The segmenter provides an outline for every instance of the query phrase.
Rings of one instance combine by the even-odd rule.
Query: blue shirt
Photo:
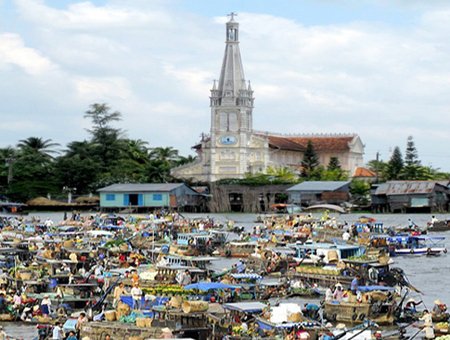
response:
[[[358,279],[356,278],[354,278],[351,283],[351,291],[356,291],[358,288]]]

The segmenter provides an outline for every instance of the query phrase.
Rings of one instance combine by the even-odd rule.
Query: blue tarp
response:
[[[191,289],[196,289],[204,291],[220,289],[233,289],[240,288],[240,286],[226,284],[219,282],[200,282],[188,285],[187,285],[183,288],[188,290]]]
[[[230,310],[233,310],[248,313],[260,313],[267,305],[260,302],[240,302],[236,303],[228,303],[223,305],[223,308]]]
[[[154,306],[158,306],[163,305],[168,301],[170,300],[169,298],[165,297],[156,297],[156,299],[150,302],[145,302],[145,300],[143,296],[141,299],[141,303],[142,309],[147,309]],[[131,296],[126,296],[122,295],[120,298],[121,302],[122,302],[133,308],[133,301]]]
[[[63,330],[66,332],[72,331],[76,332],[76,329],[77,319],[67,319],[63,326]]]
[[[390,287],[384,286],[375,285],[373,286],[358,286],[358,290],[362,292],[380,291],[392,291],[396,290],[392,287]]]
[[[235,279],[248,279],[261,280],[262,278],[263,277],[257,274],[247,273],[240,273],[242,274],[236,273],[238,274],[231,274],[231,276]]]

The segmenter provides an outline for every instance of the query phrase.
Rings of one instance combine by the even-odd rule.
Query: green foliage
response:
[[[378,177],[378,181],[382,181],[380,182],[386,181],[386,177],[387,173],[388,165],[387,163],[381,160],[372,160],[367,163],[368,168],[375,173]]]
[[[385,174],[386,180],[395,180],[400,179],[401,172],[403,169],[404,165],[401,152],[398,146],[397,145],[394,149],[392,156],[387,165],[386,172]]]
[[[318,175],[314,173],[314,172],[319,165],[319,159],[314,149],[314,147],[311,140],[308,140],[307,146],[304,155],[302,163],[301,162],[302,168],[302,174],[301,172],[302,177],[306,178],[307,179],[311,179],[316,176]]]
[[[411,166],[420,166],[420,162],[418,158],[418,152],[415,146],[415,144],[412,136],[408,136],[407,141],[407,143],[405,155],[405,165],[406,167]]]
[[[336,157],[331,157],[329,163],[327,167],[327,170],[333,171],[334,170],[342,170],[340,162],[338,158]]]
[[[350,184],[350,194],[351,192],[353,202],[364,205],[368,203],[369,202],[370,194],[370,188],[371,188],[370,184],[362,180],[354,179]]]
[[[153,182],[168,182],[174,180],[170,175],[170,168],[196,160],[193,156],[183,157],[179,156],[178,151],[170,147],[156,147],[149,149],[146,141],[125,138],[122,130],[111,126],[115,122],[121,121],[121,113],[117,111],[113,112],[107,104],[92,104],[86,112],[84,116],[92,121],[92,127],[88,130],[91,138],[87,140],[70,142],[57,158],[58,152],[54,149],[59,145],[50,140],[37,137],[32,137],[19,141],[17,148],[8,147],[0,150],[0,192],[8,194],[12,199],[24,201],[37,196],[60,195],[68,190],[77,195],[87,194],[101,187],[116,183]],[[8,174],[11,169],[12,181],[8,185]]]

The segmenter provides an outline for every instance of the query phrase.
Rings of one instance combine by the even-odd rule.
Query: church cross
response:
[[[238,14],[234,12],[232,12],[229,14],[226,15],[230,17],[230,21],[233,21],[234,20],[234,16],[237,16]]]

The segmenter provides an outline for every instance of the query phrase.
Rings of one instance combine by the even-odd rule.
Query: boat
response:
[[[361,286],[357,289],[362,292],[362,297],[361,301],[357,301],[356,295],[349,295],[346,301],[333,301],[324,303],[324,316],[328,321],[335,322],[340,322],[352,324],[357,323],[362,323],[368,319],[378,324],[387,325],[393,324],[395,320],[394,314],[396,303],[392,297],[395,289],[391,287],[381,286]]]
[[[389,236],[388,241],[390,246],[390,250],[391,256],[418,255],[438,255],[442,253],[447,253],[447,249],[443,243],[446,237],[440,236],[418,235],[416,236],[402,235],[390,237]]]
[[[236,241],[234,242],[230,242],[223,247],[219,252],[220,256],[229,257],[245,258],[248,257],[256,251],[258,244],[257,242],[240,242]]]
[[[443,220],[441,221],[437,221],[433,223],[434,224],[429,223],[427,229],[428,232],[436,232],[449,231],[450,229],[450,220]]]

